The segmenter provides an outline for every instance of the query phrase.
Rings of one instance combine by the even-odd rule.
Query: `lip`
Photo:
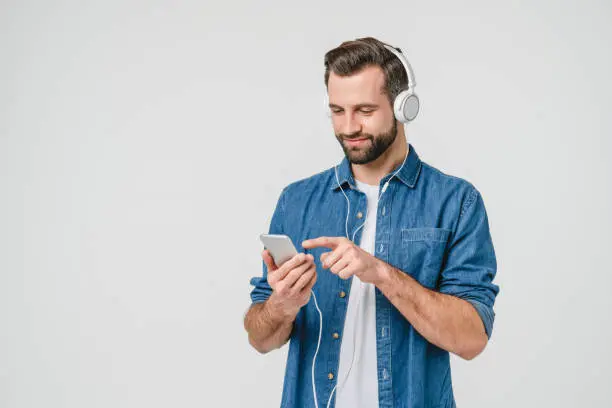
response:
[[[348,144],[352,146],[359,145],[363,143],[368,140],[367,138],[363,138],[361,139],[345,139],[345,140]]]

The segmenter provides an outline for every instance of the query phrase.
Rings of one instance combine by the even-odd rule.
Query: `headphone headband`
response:
[[[407,74],[408,80],[408,90],[413,91],[416,84],[414,73],[410,64],[406,57],[399,51],[393,47],[386,44],[383,44],[385,48],[394,54],[400,61],[404,67]]]

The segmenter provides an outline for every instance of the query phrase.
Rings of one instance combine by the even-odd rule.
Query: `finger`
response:
[[[278,281],[283,280],[288,274],[294,268],[299,266],[308,261],[309,257],[303,253],[298,253],[293,257],[289,260],[282,264],[278,269],[273,272],[274,278]],[[312,255],[309,256],[312,258]]]
[[[346,247],[339,247],[329,253],[324,262],[322,262],[322,266],[327,269],[331,268],[332,266],[342,258],[345,253],[347,249]]]
[[[343,237],[328,237],[322,236],[324,237],[320,237],[303,241],[302,244],[303,247],[308,249],[318,247],[326,247],[334,249],[342,242]]]
[[[349,265],[338,272],[338,276],[341,278],[346,280],[347,279],[353,275],[354,275],[354,273]]]
[[[294,293],[296,294],[302,290],[305,286],[309,284],[313,277],[316,273],[316,267],[312,266],[310,266],[297,280],[293,285],[291,288]]]
[[[278,267],[275,263],[272,257],[267,249],[265,249],[262,253],[262,257],[265,264],[268,269],[268,271],[273,271],[277,269],[278,269]]]
[[[332,266],[329,269],[332,273],[337,274],[345,268],[351,264],[350,260],[345,257],[344,257],[340,259]]]
[[[307,292],[311,291],[315,284],[317,280],[317,274],[315,273],[314,275],[304,288],[301,289],[300,294],[300,295],[304,295]]]
[[[306,274],[310,267],[308,264],[303,264],[289,272],[286,277],[282,281],[283,285],[290,289],[294,286],[302,275]]]
[[[305,261],[304,263],[293,269],[282,279],[284,285],[288,287],[292,287],[294,285],[301,275],[305,273],[311,266],[311,264]]]
[[[297,254],[283,264],[281,267],[289,271],[301,265],[306,262],[309,262],[310,259],[312,259],[312,255],[303,253],[297,253]]]

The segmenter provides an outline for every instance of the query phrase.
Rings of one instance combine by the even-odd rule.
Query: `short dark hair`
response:
[[[325,71],[324,78],[326,89],[328,85],[329,76],[332,71],[337,75],[342,76],[349,76],[355,74],[369,66],[380,66],[385,76],[385,83],[382,92],[386,94],[392,106],[395,98],[401,91],[408,88],[408,80],[406,71],[401,61],[390,51],[384,47],[384,43],[372,37],[364,37],[342,43],[337,47],[328,51],[325,55],[324,59]],[[393,47],[400,52],[402,49]]]

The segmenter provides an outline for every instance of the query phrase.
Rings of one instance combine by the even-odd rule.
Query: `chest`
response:
[[[347,237],[357,245],[368,247],[367,251],[377,258],[412,276],[424,286],[433,289],[437,287],[451,235],[453,222],[452,209],[443,202],[438,202],[400,185],[393,185],[375,202],[362,192],[346,188],[346,198],[340,190],[317,198],[304,198],[288,215],[286,227],[299,252],[310,253],[314,256],[318,274],[317,286],[321,290],[339,292],[345,289],[342,279],[332,274],[321,266],[320,255],[331,250],[327,248],[317,248],[306,250],[300,245],[303,240],[324,236]]]

